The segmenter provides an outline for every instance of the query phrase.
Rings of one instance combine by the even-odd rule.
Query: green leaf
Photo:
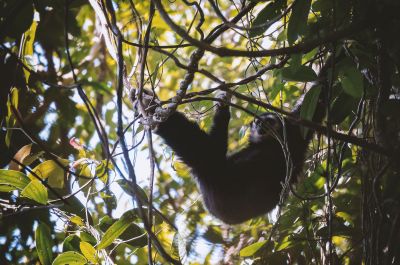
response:
[[[83,242],[80,242],[80,249],[82,253],[85,257],[86,259],[92,263],[97,264],[98,262],[96,256],[96,250],[90,243],[81,241]]]
[[[279,18],[286,4],[286,0],[277,0],[273,2],[272,2],[267,5],[259,12],[257,16],[254,20],[249,31],[249,36],[251,37],[255,37],[262,34],[275,22],[276,18]]]
[[[286,80],[287,81],[308,82],[315,81],[317,78],[317,76],[313,69],[310,69],[312,68],[305,66],[302,65],[298,66],[292,66],[286,67],[281,69],[281,73],[282,79]]]
[[[67,265],[65,264],[72,265],[84,265],[88,262],[86,258],[77,252],[73,251],[67,251],[69,252],[60,253],[62,254],[58,255],[52,264],[53,265]]]
[[[74,214],[80,217],[84,220],[86,220],[87,217],[90,225],[93,221],[90,212],[86,212],[88,213],[86,215],[85,207],[82,203],[77,197],[74,196],[67,199],[67,200],[69,204],[64,204],[64,205],[60,207],[60,209],[67,212],[71,214]]]
[[[90,243],[91,245],[95,245],[97,244],[97,240],[94,236],[89,233],[82,231],[81,230],[79,234],[81,241],[84,241]]]
[[[301,67],[302,58],[302,54],[293,54],[291,57],[290,64],[291,66],[296,67]]]
[[[0,169],[0,192],[9,192],[15,190],[22,190],[29,184],[30,180],[24,173],[18,171],[12,170],[10,170]]]
[[[287,249],[293,246],[294,244],[293,240],[292,239],[290,236],[286,236],[283,240],[284,241],[280,242],[276,248],[276,251],[279,251]]]
[[[31,199],[41,204],[46,204],[48,199],[48,193],[46,187],[38,180],[33,180],[21,191],[21,196]]]
[[[313,86],[306,94],[302,103],[300,111],[300,117],[301,119],[310,120],[310,122],[313,118],[318,104],[319,97],[321,90],[321,86],[317,85],[319,86]],[[308,132],[308,128],[306,127],[301,127],[301,131],[303,135],[305,139]]]
[[[298,38],[300,35],[304,34],[307,28],[307,24],[308,16],[310,10],[311,4],[311,0],[297,0],[294,5],[292,11],[292,13],[290,17],[288,25],[287,36],[289,44],[293,44]]]
[[[117,206],[117,199],[114,194],[110,191],[105,191],[107,192],[100,192],[100,197],[104,200],[105,204],[109,207],[116,208]]]
[[[99,226],[100,230],[105,231],[114,223],[114,219],[107,215],[106,215],[102,217],[99,222]]]
[[[63,242],[62,249],[63,252],[72,251],[78,251],[81,240],[77,235],[73,234],[66,237]]]
[[[341,64],[339,69],[338,72],[339,79],[343,88],[344,91],[348,94],[355,98],[361,98],[364,90],[363,77],[361,73],[353,63],[349,63],[345,64]]]
[[[321,87],[322,86],[318,85],[311,88],[309,90],[306,94],[302,103],[301,109],[300,112],[300,118],[308,120],[312,120],[313,117],[317,106],[319,97],[321,91]]]
[[[265,245],[267,241],[263,241],[261,242],[257,242],[244,248],[240,250],[240,256],[243,257],[249,257],[254,255],[259,249]]]
[[[171,246],[171,252],[170,250],[171,257],[177,260],[181,260],[181,256],[185,256],[187,255],[186,250],[186,242],[184,238],[177,232],[174,235],[173,240]]]
[[[56,188],[60,188],[60,189],[64,187],[64,175],[65,173],[63,168],[58,165],[55,161],[51,160],[47,160],[35,167],[32,171],[38,176],[42,179],[48,179],[48,183],[50,187]],[[69,164],[69,161],[65,159],[59,159],[60,163],[65,166]],[[32,175],[34,174],[29,174],[28,177],[32,179],[36,179],[36,177]]]
[[[122,179],[116,181],[126,193],[132,196],[136,196],[137,195],[141,200],[144,205],[147,205],[148,203],[148,198],[146,193],[139,185],[135,185],[137,194],[135,194],[135,192],[133,188],[126,180]]]
[[[119,238],[126,241],[129,240],[128,244],[134,247],[140,248],[141,247],[146,246],[148,242],[145,230],[140,227],[132,222],[132,219],[129,227],[121,234]]]
[[[132,216],[128,217],[130,218],[130,226],[129,226],[118,237],[123,240],[129,240],[128,244],[134,247],[139,248],[145,246],[147,243],[147,238],[145,235],[145,231],[140,227],[134,223],[131,223],[137,218],[136,209],[135,209],[128,211],[131,213],[125,213],[124,215],[128,214]],[[102,231],[106,231],[117,221],[108,216],[104,216],[100,221],[99,226]]]
[[[121,218],[111,225],[104,234],[99,244],[96,248],[100,250],[108,246],[113,243],[113,241],[117,238],[130,226],[132,222],[135,217],[134,213],[131,211],[129,211],[125,213],[124,214]]]
[[[45,224],[44,223],[40,223],[37,228],[35,232],[35,238],[36,248],[40,262],[43,265],[50,265],[53,259],[52,250],[52,240],[49,227]]]
[[[335,100],[332,105],[331,109],[331,113],[330,117],[332,124],[338,124],[342,122],[348,116],[353,114],[353,110],[356,108],[357,104],[357,100],[353,97],[349,95],[346,93],[341,93]]]

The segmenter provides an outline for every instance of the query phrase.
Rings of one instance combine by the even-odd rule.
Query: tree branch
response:
[[[252,58],[255,57],[261,57],[293,54],[298,53],[306,53],[319,46],[334,41],[336,41],[342,38],[350,36],[359,31],[368,27],[371,23],[366,21],[356,22],[345,28],[344,29],[332,32],[326,35],[322,38],[311,40],[289,47],[275,49],[254,51],[229,49],[222,47],[216,47],[209,44],[209,42],[200,41],[192,37],[183,29],[174,22],[169,16],[161,2],[161,0],[152,0],[157,8],[161,16],[171,29],[184,39],[193,45],[203,50],[208,51],[223,57],[227,56],[246,57]]]

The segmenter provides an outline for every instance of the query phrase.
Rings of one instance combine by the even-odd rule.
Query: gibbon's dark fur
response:
[[[286,174],[286,162],[281,145],[271,132],[271,126],[282,137],[283,133],[281,120],[274,113],[265,113],[260,116],[261,120],[256,119],[252,122],[250,138],[247,147],[231,155],[227,155],[228,125],[230,118],[229,106],[221,106],[216,111],[211,130],[208,134],[201,130],[196,123],[190,121],[182,114],[178,112],[173,113],[165,122],[160,123],[156,133],[161,136],[164,140],[191,169],[201,191],[204,203],[209,212],[227,224],[237,224],[270,211],[276,206],[279,200]],[[294,168],[292,177],[294,181],[304,162],[304,158],[311,135],[304,139],[300,131],[300,127],[285,119],[286,136],[289,149]]]
[[[156,133],[163,138],[166,142],[191,169],[201,191],[204,203],[209,212],[226,223],[231,224],[237,224],[270,211],[278,204],[286,174],[286,159],[281,145],[272,132],[272,127],[282,139],[284,123],[287,143],[293,167],[291,179],[293,182],[303,167],[305,154],[313,134],[310,130],[304,140],[300,126],[285,118],[283,123],[274,113],[264,113],[252,122],[249,142],[246,147],[231,155],[227,155],[228,127],[230,116],[229,107],[223,104],[216,111],[212,127],[208,134],[201,130],[196,123],[190,121],[182,114],[178,112],[173,113],[167,120],[159,124]],[[333,62],[338,62],[346,56],[342,50],[327,57],[325,65],[321,67],[316,85],[321,85],[321,90],[314,115],[312,121],[319,123],[325,115],[328,82],[327,84],[328,71]],[[291,114],[299,115],[302,102],[301,98]]]

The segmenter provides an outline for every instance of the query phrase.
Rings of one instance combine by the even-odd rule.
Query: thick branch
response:
[[[382,39],[378,41],[377,72],[377,84],[378,92],[375,103],[375,111],[374,129],[376,142],[382,146],[389,148],[390,144],[389,143],[386,134],[386,123],[385,116],[382,110],[389,98],[391,86],[391,63],[388,55],[386,49],[384,41]]]
[[[305,42],[289,47],[275,49],[254,51],[230,49],[222,47],[216,47],[211,45],[207,42],[200,41],[192,37],[183,29],[174,22],[169,16],[163,5],[161,4],[161,0],[152,0],[157,8],[164,21],[181,37],[185,40],[203,50],[208,51],[223,57],[225,56],[248,57],[252,58],[255,57],[261,57],[293,54],[298,53],[306,53],[319,46],[334,41],[336,41],[342,38],[350,36],[359,31],[370,25],[365,21],[352,23],[350,26],[341,30],[332,32],[323,37]]]

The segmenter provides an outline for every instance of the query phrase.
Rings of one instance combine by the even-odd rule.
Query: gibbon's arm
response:
[[[167,120],[159,124],[156,133],[163,138],[167,145],[171,147],[183,161],[186,164],[195,172],[198,177],[205,180],[207,177],[211,177],[214,170],[225,164],[226,158],[227,129],[230,116],[228,107],[222,107],[217,109],[214,119],[210,135],[201,130],[197,124],[188,120],[184,115],[178,112],[173,113]]]
[[[230,115],[229,106],[218,106],[213,120],[213,124],[210,131],[209,135],[213,143],[220,154],[218,155],[225,156],[226,156],[227,151],[228,137],[228,126],[230,118]]]

